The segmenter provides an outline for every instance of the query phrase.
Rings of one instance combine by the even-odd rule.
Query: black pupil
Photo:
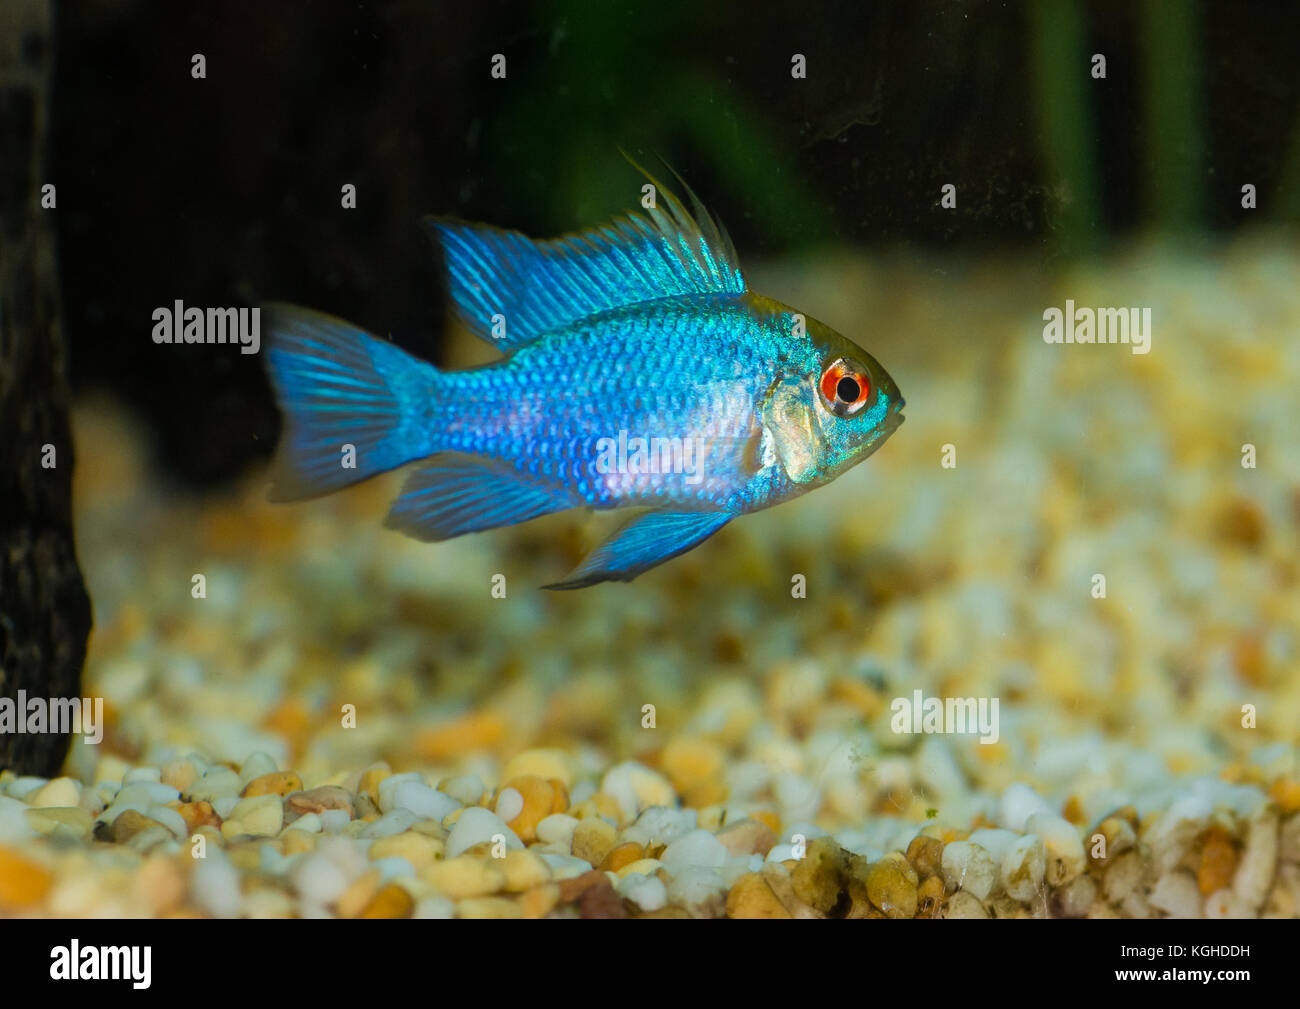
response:
[[[856,402],[860,394],[860,387],[857,380],[849,376],[845,376],[840,379],[836,387],[837,397],[842,401],[848,403]]]

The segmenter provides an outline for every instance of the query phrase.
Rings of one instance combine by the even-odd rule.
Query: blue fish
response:
[[[286,421],[271,499],[296,500],[329,492],[416,461],[384,524],[423,541],[440,541],[578,507],[640,511],[553,588],[573,589],[609,580],[627,580],[695,547],[736,517],[778,504],[833,480],[876,450],[902,422],[903,400],[892,378],[870,354],[824,324],[749,289],[726,233],[690,193],[692,211],[648,174],[656,189],[656,205],[594,229],[540,242],[514,231],[432,217],[424,223],[445,254],[451,296],[462,321],[503,355],[491,364],[454,372],[443,371],[337,318],[293,306],[268,306],[268,370]]]

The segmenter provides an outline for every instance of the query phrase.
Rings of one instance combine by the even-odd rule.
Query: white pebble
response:
[[[524,845],[517,836],[495,813],[480,807],[466,807],[452,827],[446,842],[446,856],[450,858],[461,854],[470,848],[485,841],[492,841],[495,836],[503,835],[508,849],[523,849]]]
[[[625,822],[636,818],[641,811],[652,806],[667,806],[675,804],[676,796],[671,784],[663,775],[634,761],[626,761],[609,769],[602,779],[601,790],[614,798],[622,810]]]
[[[557,882],[579,876],[589,871],[593,868],[587,861],[572,855],[556,854],[543,852],[539,855],[551,870],[553,880]]]
[[[360,833],[361,837],[371,839],[386,837],[405,832],[421,819],[415,813],[403,808],[396,808],[382,816],[377,820],[365,826]]]
[[[635,842],[647,847],[656,844],[667,844],[696,828],[697,822],[697,811],[693,809],[678,809],[666,806],[654,806],[644,810],[633,824],[623,831],[620,839],[625,842]]]
[[[1020,839],[1022,835],[1014,831],[997,828],[986,828],[972,831],[966,841],[979,846],[989,853],[994,862],[1000,864],[1013,844]]]
[[[161,767],[138,767],[130,770],[125,774],[122,780],[124,785],[136,783],[157,783],[161,781]]]
[[[19,776],[10,781],[5,790],[8,795],[13,798],[23,800],[47,783],[47,779],[36,776]]]
[[[239,776],[232,770],[223,766],[217,766],[212,768],[196,783],[187,790],[187,796],[194,801],[206,800],[215,804],[216,799],[238,795],[242,788]]]
[[[1001,863],[1003,884],[1009,896],[1022,902],[1028,902],[1037,894],[1042,886],[1046,867],[1046,848],[1039,836],[1031,834],[1017,839],[1007,850]]]
[[[248,755],[240,766],[240,780],[242,785],[246,785],[254,779],[278,771],[275,760],[264,752],[258,751]]]
[[[145,814],[149,818],[167,827],[175,837],[182,838],[186,836],[188,828],[183,817],[175,810],[165,806],[156,805],[150,807]]]
[[[422,781],[412,780],[400,783],[391,793],[393,808],[407,810],[414,814],[421,820],[432,820],[440,822],[453,811],[462,807],[457,800],[432,788]]]
[[[1085,850],[1079,830],[1063,817],[1038,813],[1030,816],[1027,822],[1027,830],[1042,839],[1047,855],[1046,883],[1054,887],[1064,885],[1083,872],[1086,866]]]
[[[210,800],[214,810],[222,820],[227,819],[231,813],[241,800],[237,795],[230,795]]]
[[[371,862],[372,867],[379,870],[381,874],[381,881],[386,882],[396,878],[412,878],[416,875],[413,865],[403,856],[390,856]]]
[[[1234,895],[1231,889],[1223,888],[1209,895],[1205,902],[1205,917],[1211,919],[1239,919],[1254,918],[1255,914],[1247,905]]]
[[[398,805],[395,800],[395,794],[398,787],[406,783],[416,783],[423,784],[423,777],[417,772],[406,772],[399,774],[394,774],[380,781],[378,785],[378,806],[381,812],[389,812]]]
[[[524,809],[524,797],[517,789],[510,787],[502,790],[498,797],[495,810],[498,816],[507,823],[516,819]]]
[[[238,914],[240,894],[240,876],[223,851],[209,847],[205,858],[197,860],[191,879],[191,890],[196,904],[214,918],[233,918]]]
[[[538,839],[544,843],[562,845],[571,848],[573,835],[579,823],[576,818],[563,813],[549,814],[538,822],[536,829]]]
[[[657,876],[648,876],[634,871],[619,880],[615,888],[618,895],[631,901],[644,911],[650,912],[663,908],[667,903],[667,888]]]
[[[439,787],[439,791],[456,799],[462,805],[469,806],[476,805],[485,792],[485,786],[481,778],[475,774],[468,774],[454,777],[442,782]]]
[[[349,825],[351,818],[347,810],[337,809],[328,809],[312,815],[318,815],[324,831],[330,834],[337,834]]]
[[[1036,793],[1027,783],[1013,783],[1005,789],[1001,798],[1001,821],[1003,827],[1018,832],[1023,832],[1029,817],[1037,812],[1052,815],[1054,811],[1048,802]]]
[[[1166,913],[1173,918],[1184,919],[1202,918],[1202,901],[1196,880],[1190,872],[1185,870],[1174,870],[1162,876],[1158,879],[1149,896],[1149,903],[1155,908]]]
[[[455,917],[455,906],[453,901],[445,897],[439,896],[428,896],[416,902],[413,912],[412,917],[416,919],[450,919]]]
[[[303,831],[309,833],[318,833],[322,831],[323,825],[319,814],[311,812],[302,815],[292,822],[287,829]]]
[[[26,805],[19,800],[6,796],[0,796],[0,842],[9,843],[18,842],[26,839],[34,834],[28,822],[26,815]]]
[[[661,862],[671,875],[676,875],[690,867],[700,867],[717,869],[727,864],[729,856],[727,849],[713,834],[706,830],[698,829],[681,836],[668,845],[660,857]]]
[[[673,877],[667,888],[668,898],[672,903],[681,905],[689,910],[699,908],[720,896],[726,885],[721,873],[716,868],[698,867],[690,867]]]
[[[997,880],[997,867],[988,852],[978,845],[967,841],[954,841],[943,848],[942,869],[946,885],[953,889],[964,889],[982,901],[991,893]]]

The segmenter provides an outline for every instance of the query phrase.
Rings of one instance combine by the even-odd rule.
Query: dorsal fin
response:
[[[450,292],[461,316],[475,333],[506,351],[522,346],[548,331],[601,311],[660,299],[693,294],[741,294],[747,289],[730,238],[686,188],[695,209],[694,217],[678,198],[637,165],[656,188],[656,208],[628,215],[603,226],[549,240],[533,240],[521,233],[443,218],[425,218],[425,225],[444,248],[450,277]],[[496,314],[505,318],[505,336],[492,337],[492,319]]]

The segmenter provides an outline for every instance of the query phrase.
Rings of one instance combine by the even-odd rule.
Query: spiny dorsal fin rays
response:
[[[544,333],[599,312],[660,299],[695,294],[741,294],[747,289],[729,239],[686,186],[697,212],[694,217],[671,191],[637,166],[657,189],[656,206],[645,213],[634,213],[589,230],[538,242],[518,232],[441,218],[425,218],[425,226],[440,242],[446,255],[452,297],[463,319],[479,335],[507,352],[530,342]],[[505,336],[494,339],[492,318],[498,314],[506,319]]]

